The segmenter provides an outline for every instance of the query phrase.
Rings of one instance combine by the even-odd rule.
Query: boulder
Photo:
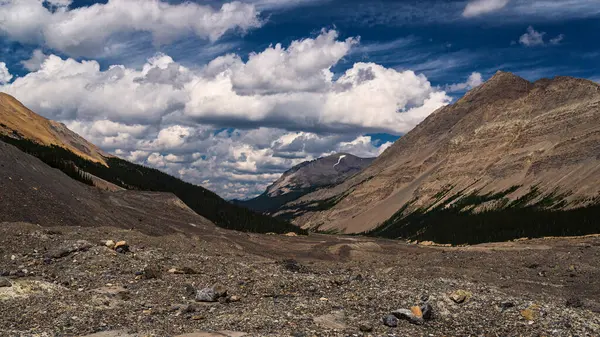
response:
[[[91,292],[98,295],[102,295],[107,297],[120,299],[123,300],[128,300],[130,297],[130,291],[125,288],[121,286],[104,286],[106,287],[102,287],[91,290]]]
[[[420,307],[422,314],[423,319],[428,320],[433,319],[433,310],[432,306],[428,303],[423,303]]]
[[[534,321],[538,318],[540,309],[540,306],[536,304],[531,305],[525,309],[520,311],[521,316],[528,321]]]
[[[397,327],[398,325],[398,319],[395,315],[391,314],[390,314],[383,317],[383,323],[385,326],[392,327]]]
[[[219,295],[218,297],[216,293],[212,287],[208,287],[197,291],[196,296],[196,301],[203,302],[214,302],[218,301]]]
[[[114,246],[114,250],[119,253],[125,253],[129,252],[129,246],[126,241],[118,241]]]
[[[464,290],[457,290],[453,292],[449,295],[449,296],[451,300],[458,304],[461,304],[469,300],[472,296],[473,295],[469,292]]]
[[[198,274],[195,270],[189,267],[185,267],[179,268],[175,267],[168,270],[168,273],[177,274],[186,274],[190,275],[194,274]]]
[[[86,251],[95,245],[87,241],[83,240],[76,240],[78,241],[66,243],[56,248],[50,250],[46,255],[47,258],[58,259],[68,256],[73,253],[82,251]]]
[[[420,308],[415,306],[410,309],[412,310],[404,309],[399,309],[391,312],[392,315],[398,319],[406,320],[414,324],[423,324],[424,319],[423,318],[422,312]]]
[[[366,324],[362,324],[359,326],[359,330],[362,332],[372,332],[373,330],[373,326],[365,323]]]
[[[315,323],[325,328],[330,329],[336,329],[341,330],[346,328],[347,326],[345,322],[345,313],[342,311],[338,311],[328,314],[317,317],[313,319]]]
[[[221,298],[227,296],[227,289],[223,286],[218,284],[211,287],[208,287],[197,291],[195,299],[199,302],[217,302]]]

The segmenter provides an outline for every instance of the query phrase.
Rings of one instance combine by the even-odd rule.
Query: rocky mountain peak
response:
[[[388,221],[400,224],[396,212],[403,210],[405,215],[419,209],[434,209],[448,198],[466,198],[471,201],[491,196],[501,199],[498,205],[490,203],[484,207],[503,207],[525,195],[529,196],[528,205],[550,200],[562,200],[556,208],[580,207],[598,199],[600,172],[600,138],[600,85],[587,80],[565,77],[539,80],[533,83],[511,73],[498,72],[484,84],[472,90],[455,103],[440,109],[402,137],[365,170],[339,185],[314,192],[305,196],[293,205],[297,209],[320,200],[329,201],[328,208],[314,211],[307,207],[305,213],[296,212],[294,222],[302,226],[356,232],[370,230]],[[476,203],[469,209],[484,209]],[[420,227],[415,226],[415,231],[423,235]],[[515,218],[513,222],[523,221]]]
[[[282,205],[299,198],[306,194],[323,187],[335,185],[353,176],[371,164],[375,158],[361,158],[348,153],[335,153],[335,154],[304,162],[293,167],[284,173],[281,177],[268,187],[263,194],[255,198],[244,201],[237,201],[237,203],[256,211],[270,213],[277,212]]]
[[[492,103],[501,100],[511,100],[516,99],[528,93],[533,87],[532,83],[510,72],[499,71],[483,84],[467,93],[464,97],[456,103],[472,103],[483,104]]]
[[[325,186],[340,182],[346,178],[358,172],[368,165],[375,158],[362,158],[346,153],[337,153],[335,154],[302,163],[292,168],[283,174],[281,178],[268,187],[266,193],[273,196],[285,194],[294,191],[304,189],[312,189],[318,187]]]

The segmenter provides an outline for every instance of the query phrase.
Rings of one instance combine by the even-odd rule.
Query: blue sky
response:
[[[142,164],[153,166],[213,190],[227,198],[245,198],[259,193],[286,169],[302,161],[339,151],[374,157],[432,112],[492,76],[498,70],[511,71],[531,81],[563,74],[600,81],[600,5],[597,0],[425,0],[421,1],[295,0],[202,1],[130,0],[93,1],[89,0],[7,0],[0,3],[0,90],[14,95],[40,114],[60,121],[108,151]]]

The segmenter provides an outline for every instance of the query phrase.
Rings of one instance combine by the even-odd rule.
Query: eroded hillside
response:
[[[299,214],[294,221],[300,226],[353,233],[370,230],[382,224],[400,211],[409,214],[417,210],[427,210],[440,205],[449,206],[466,197],[501,195],[498,199],[468,205],[470,212],[502,207],[527,195],[529,205],[552,199],[554,209],[567,209],[597,203],[600,190],[600,86],[592,81],[565,77],[541,80],[531,83],[510,73],[499,72],[483,85],[472,90],[454,104],[441,108],[390,147],[365,170],[339,185],[309,194],[287,206],[305,210],[307,205],[328,202],[328,208]]]

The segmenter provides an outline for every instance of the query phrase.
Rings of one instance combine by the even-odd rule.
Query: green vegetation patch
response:
[[[531,188],[529,192],[514,201],[509,201],[506,197],[521,187],[514,186],[506,190],[496,193],[481,194],[477,191],[464,195],[460,192],[448,198],[435,207],[429,208],[419,208],[409,213],[407,211],[415,200],[404,205],[396,214],[376,228],[364,234],[389,238],[398,238],[422,241],[432,241],[444,244],[472,244],[488,242],[506,241],[524,237],[534,238],[548,236],[573,236],[600,233],[600,204],[575,209],[563,210],[567,203],[565,199],[570,193],[560,193],[556,191],[543,195],[537,186]],[[473,212],[474,208],[491,201],[498,201],[496,208]],[[437,195],[443,197],[448,193]]]

